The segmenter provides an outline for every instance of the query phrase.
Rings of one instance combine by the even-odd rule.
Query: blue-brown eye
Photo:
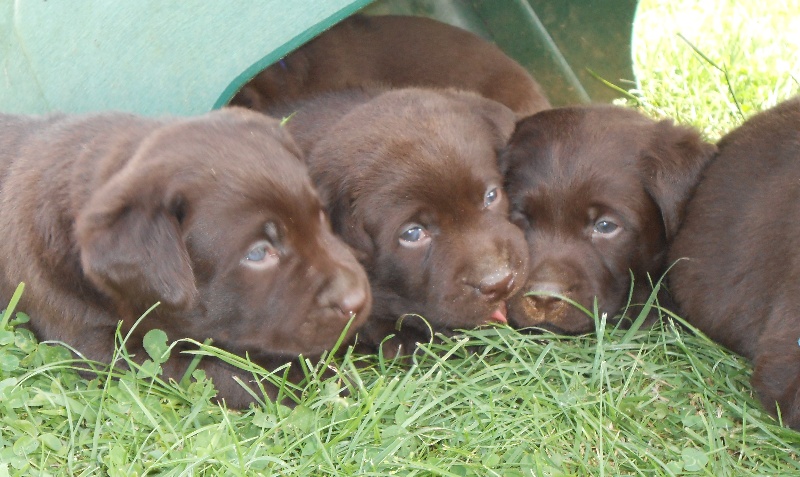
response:
[[[485,193],[484,200],[484,207],[488,207],[497,200],[500,196],[500,189],[497,187],[492,187]]]
[[[594,226],[593,231],[600,234],[606,235],[614,233],[618,229],[618,225],[608,220],[598,220]]]
[[[272,221],[268,221],[264,226],[262,232],[264,237],[251,244],[241,260],[241,263],[253,269],[262,270],[276,266],[280,263],[282,247],[282,233],[278,224]]]
[[[413,227],[405,231],[401,235],[401,240],[408,242],[415,242],[419,241],[422,237],[423,233],[423,229],[418,226],[417,227]]]
[[[263,244],[256,246],[249,251],[245,259],[252,262],[258,262],[263,260],[266,258],[268,247]]]
[[[278,264],[280,260],[280,254],[273,244],[265,240],[263,240],[253,243],[242,261],[243,264],[253,268],[260,269],[269,268]]]
[[[431,237],[429,232],[422,226],[413,222],[412,224],[408,224],[402,228],[399,237],[400,244],[409,247],[414,247],[421,246],[429,242]]]

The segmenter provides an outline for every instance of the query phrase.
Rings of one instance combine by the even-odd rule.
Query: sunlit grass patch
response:
[[[641,87],[640,93],[646,110],[657,116],[672,117],[701,128],[710,139],[716,139],[754,113],[772,106],[800,91],[800,26],[800,0],[781,0],[767,4],[754,1],[720,0],[701,2],[690,0],[641,0],[634,33],[635,64]],[[693,46],[728,73],[729,85],[722,73],[694,51]]]

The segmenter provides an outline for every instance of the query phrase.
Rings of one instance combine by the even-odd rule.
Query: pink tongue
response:
[[[505,315],[506,309],[505,303],[502,303],[500,307],[491,314],[490,319],[498,323],[507,324],[507,319]]]

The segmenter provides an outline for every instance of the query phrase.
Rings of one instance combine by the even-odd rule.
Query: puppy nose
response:
[[[526,297],[541,306],[551,306],[562,300],[554,295],[565,296],[568,291],[566,286],[560,283],[554,282],[535,282],[530,285],[528,292],[541,293],[536,295],[529,295]]]
[[[507,267],[503,267],[491,273],[483,278],[480,282],[478,288],[481,293],[493,299],[504,297],[512,290],[514,279],[513,272]]]
[[[360,288],[353,288],[340,296],[337,301],[335,307],[343,313],[347,318],[352,314],[359,315],[364,310],[368,300],[367,290]]]

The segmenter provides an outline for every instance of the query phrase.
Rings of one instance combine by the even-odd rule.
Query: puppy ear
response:
[[[179,222],[185,214],[184,203],[178,198],[168,201],[163,198],[164,191],[153,185],[153,179],[141,174],[138,181],[121,172],[93,195],[76,220],[76,232],[84,274],[102,291],[136,306],[148,307],[158,301],[169,308],[186,309],[193,305],[198,295],[189,256],[181,235]]]
[[[494,148],[498,153],[505,148],[514,130],[516,122],[516,115],[511,109],[500,103],[495,101],[479,97],[481,105],[476,109],[488,124],[493,127],[494,137]]]
[[[660,208],[668,242],[673,238],[683,218],[685,205],[691,195],[703,169],[716,153],[717,147],[702,140],[698,131],[689,127],[676,125],[670,120],[662,120],[655,125],[655,131],[648,149],[645,153],[641,163],[644,187]]]
[[[516,114],[508,107],[496,101],[484,97],[472,92],[455,90],[445,90],[444,94],[449,95],[463,101],[467,104],[470,111],[478,115],[490,126],[493,136],[494,149],[499,152],[505,147],[514,130],[516,121]]]
[[[353,212],[353,207],[349,197],[341,197],[328,202],[328,209],[333,229],[350,247],[356,258],[363,266],[367,267],[371,266],[375,251],[374,242],[366,230],[361,220],[357,218]]]
[[[513,132],[498,155],[498,165],[501,173],[507,180],[509,170],[520,164],[527,164],[532,156],[531,151],[537,151],[544,147],[551,140],[553,135],[548,133],[542,125],[549,126],[556,121],[546,119],[547,115],[551,115],[557,110],[548,110],[523,118],[516,122]],[[564,110],[558,112],[564,114]]]

